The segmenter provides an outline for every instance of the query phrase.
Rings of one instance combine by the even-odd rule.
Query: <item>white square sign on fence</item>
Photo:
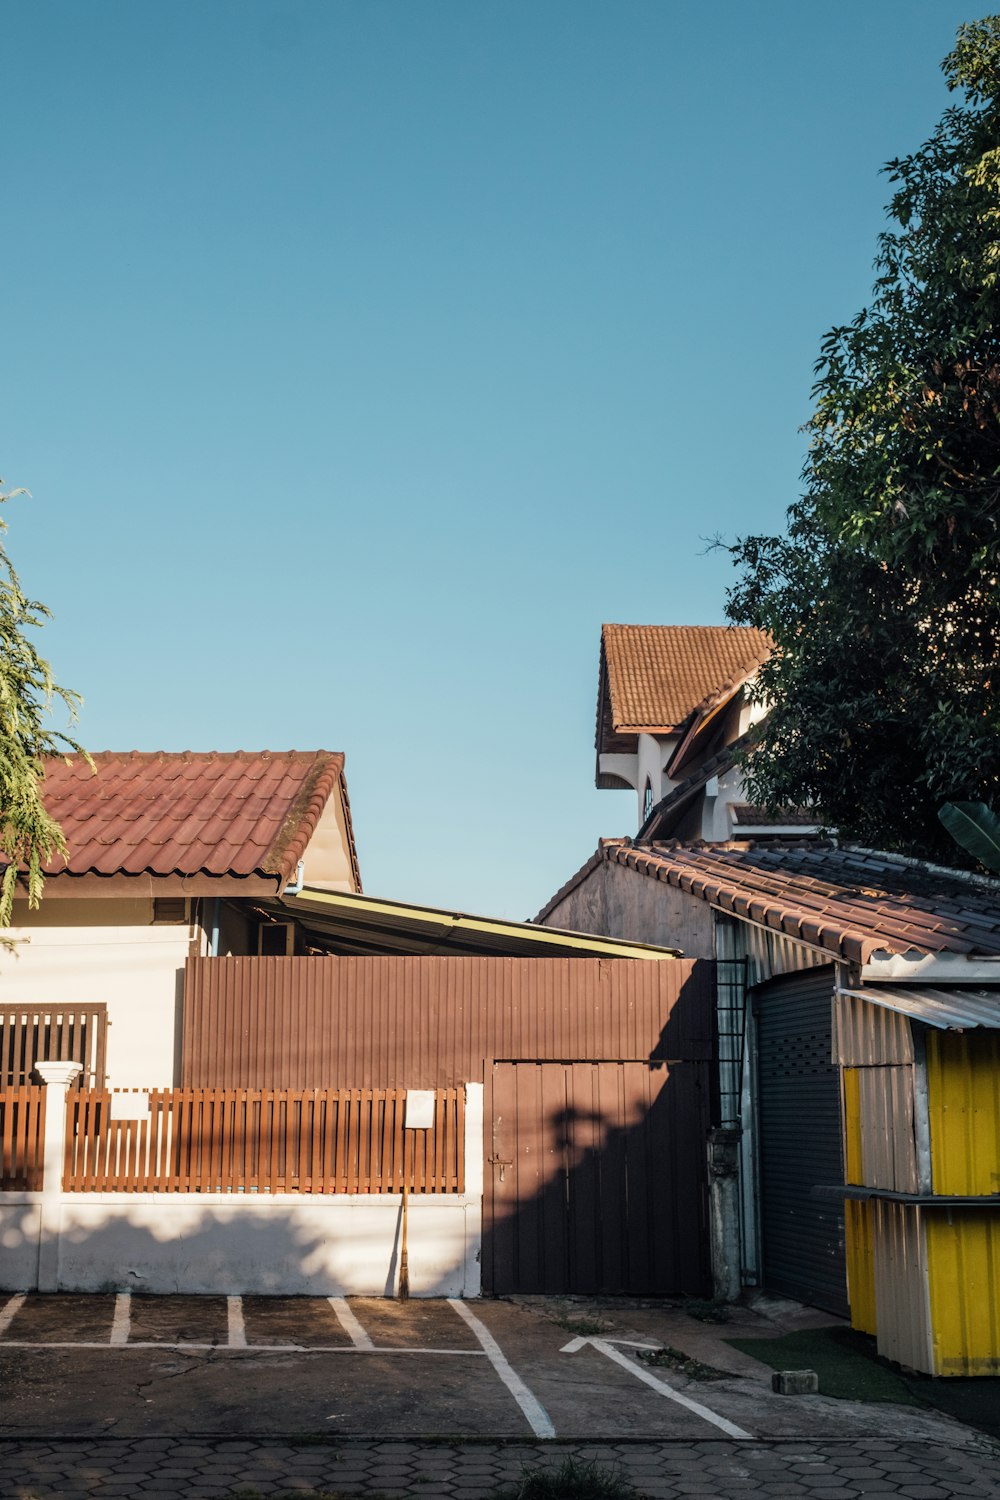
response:
[[[433,1127],[434,1121],[435,1095],[434,1090],[407,1090],[404,1123],[407,1129],[429,1129]]]
[[[110,1099],[110,1120],[142,1120],[147,1118],[149,1114],[149,1096],[148,1092],[137,1091],[121,1093],[112,1092]]]

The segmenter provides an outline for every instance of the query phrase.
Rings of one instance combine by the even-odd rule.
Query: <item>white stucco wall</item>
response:
[[[401,1203],[400,1195],[316,1196],[292,1194],[261,1195],[77,1193],[61,1195],[57,1278],[59,1291],[89,1292],[119,1290],[165,1294],[394,1295],[399,1270]],[[408,1262],[412,1295],[478,1296],[481,1200],[462,1195],[411,1195],[408,1211]],[[1,1194],[0,1205],[0,1287],[8,1291],[31,1289],[37,1284],[40,1194]]]
[[[39,1245],[42,1216],[42,1195],[38,1193],[1,1193],[0,1198],[0,1289],[7,1291],[19,1291],[33,1289],[37,1283]]]
[[[358,887],[353,868],[346,814],[339,786],[328,801],[304,852],[302,876],[304,883],[325,889],[354,892]]]
[[[745,790],[741,769],[732,766],[720,776],[709,781],[703,794],[700,837],[710,842],[729,840],[733,835],[732,804],[745,801]]]
[[[0,1289],[89,1292],[114,1290],[169,1294],[393,1295],[398,1284],[402,1228],[402,1197],[398,1194],[349,1195],[63,1192],[60,1184],[61,1142],[64,1127],[65,1091],[51,1092],[46,1127],[55,1148],[50,1159],[47,1146],[44,1192],[0,1194]],[[409,1195],[407,1243],[410,1290],[414,1296],[479,1296],[483,1181],[483,1085],[466,1084],[465,1145],[465,1193]]]
[[[39,1005],[106,1003],[108,1012],[107,1083],[114,1088],[169,1087],[175,1082],[183,972],[192,932],[186,924],[152,924],[152,902],[142,899],[77,900],[45,898],[39,911],[30,914],[20,902],[15,913],[16,924],[5,934],[13,941],[12,951],[0,949],[0,989],[5,1003]]]

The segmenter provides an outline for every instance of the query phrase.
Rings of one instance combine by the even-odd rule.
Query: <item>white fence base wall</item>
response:
[[[39,1246],[41,1239],[42,1211],[42,1193],[0,1193],[0,1289],[14,1291],[33,1289],[37,1286]]]
[[[37,1071],[53,1075],[46,1114],[44,1192],[0,1193],[0,1290],[58,1292],[122,1291],[230,1295],[253,1294],[391,1296],[397,1291],[402,1247],[402,1197],[397,1194],[352,1195],[65,1192],[60,1186],[65,1136],[66,1089],[80,1065],[45,1063]],[[410,1194],[408,1201],[408,1271],[412,1296],[480,1296],[483,1174],[483,1085],[466,1084],[465,1143],[465,1193]]]
[[[11,1291],[39,1289],[39,1264],[54,1268],[55,1286],[44,1270],[41,1290],[76,1292],[122,1291],[226,1295],[255,1294],[393,1296],[397,1290],[401,1247],[402,1207],[400,1195],[316,1196],[295,1195],[115,1194],[60,1194],[58,1208],[46,1206],[44,1231],[41,1193],[0,1194],[0,1289]],[[411,1295],[472,1297],[480,1295],[481,1196],[430,1194],[409,1197],[407,1241]]]

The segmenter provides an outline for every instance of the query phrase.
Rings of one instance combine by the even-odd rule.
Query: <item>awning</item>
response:
[[[837,993],[858,999],[908,1017],[938,1029],[964,1030],[979,1029],[1000,1030],[1000,987],[990,989],[955,986],[946,988],[934,988],[922,986],[905,986],[874,985],[865,987],[838,989]]]
[[[293,915],[307,931],[315,934],[319,945],[344,954],[530,956],[662,960],[681,956],[679,950],[528,923],[502,920],[391,901],[346,892],[322,890],[306,886],[299,894],[284,896],[280,901],[260,903],[276,915]]]

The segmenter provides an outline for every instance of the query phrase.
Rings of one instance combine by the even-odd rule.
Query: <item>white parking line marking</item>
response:
[[[293,1353],[308,1354],[427,1355],[484,1358],[488,1354],[484,1349],[432,1348],[417,1346],[392,1347],[386,1346],[359,1347],[352,1345],[325,1346],[292,1344],[280,1345],[250,1345],[240,1348],[204,1342],[131,1341],[126,1345],[117,1346],[130,1350],[209,1351],[222,1354],[229,1352],[244,1354],[284,1354]],[[2,1348],[41,1349],[107,1349],[113,1346],[103,1342],[85,1341],[52,1341],[43,1343],[38,1341],[3,1339]]]
[[[131,1321],[131,1292],[126,1291],[117,1294],[110,1340],[110,1344],[116,1346],[126,1345],[129,1340]]]
[[[752,1440],[752,1435],[700,1403],[684,1395],[616,1349],[606,1340],[595,1337],[573,1339],[559,1352],[576,1353],[583,1345],[589,1343],[598,1351],[661,1394],[696,1414],[733,1438]]]
[[[351,1339],[354,1348],[371,1351],[374,1347],[373,1342],[362,1326],[345,1298],[341,1297],[329,1296],[328,1301],[345,1331]]]
[[[0,1336],[2,1336],[10,1326],[14,1318],[26,1299],[26,1292],[13,1295],[0,1312]]]
[[[448,1298],[448,1303],[473,1331],[497,1374],[517,1403],[537,1438],[555,1438],[555,1428],[546,1411],[508,1361],[491,1333],[460,1299]]]
[[[247,1348],[247,1342],[242,1302],[242,1296],[227,1296],[228,1346],[234,1348]]]

